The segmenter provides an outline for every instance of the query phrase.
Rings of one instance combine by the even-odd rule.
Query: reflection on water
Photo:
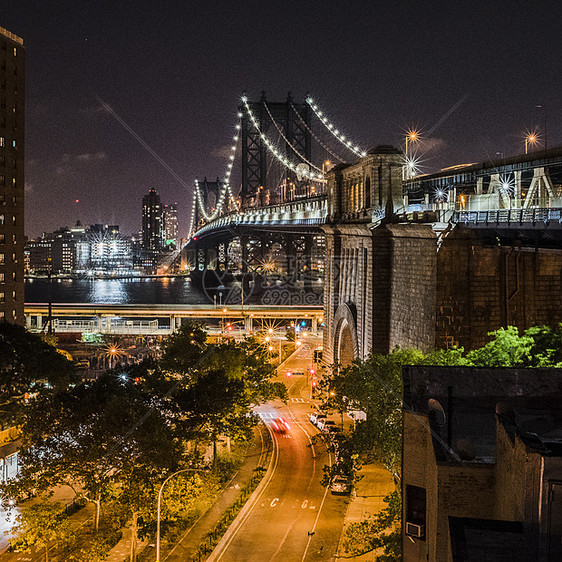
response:
[[[204,304],[209,302],[208,297],[191,284],[188,278],[173,278],[108,279],[54,279],[51,286],[52,302],[57,303],[139,304]],[[25,302],[30,303],[43,303],[48,302],[49,287],[47,279],[26,279],[25,286]]]

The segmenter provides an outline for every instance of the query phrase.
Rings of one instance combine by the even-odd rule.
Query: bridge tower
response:
[[[435,269],[436,251],[436,239],[430,225],[399,224],[398,214],[404,213],[402,189],[402,152],[392,146],[382,145],[371,150],[355,164],[339,164],[328,175],[328,219],[323,228],[326,234],[326,264],[324,290],[324,354],[326,362],[347,365],[357,358],[365,359],[371,351],[386,353],[396,346],[427,349],[433,347],[433,334],[425,327],[434,324],[434,308],[419,304],[435,301],[433,284],[425,279]]]
[[[206,176],[202,181],[197,180],[197,181],[202,198],[203,207],[210,212],[217,206],[220,197],[220,193],[225,183],[217,177],[215,181],[209,181]],[[195,212],[194,223],[197,228],[204,218],[198,205],[195,205]]]
[[[242,206],[245,208],[267,204],[284,202],[285,198],[283,192],[273,193],[277,186],[269,173],[270,163],[266,146],[259,133],[269,134],[271,138],[280,138],[279,146],[284,146],[287,158],[297,159],[289,143],[307,160],[311,160],[310,107],[305,103],[295,103],[289,91],[285,102],[268,102],[263,91],[259,101],[248,101],[248,105],[259,123],[260,132],[254,127],[244,106],[240,106],[240,111],[243,115],[241,127],[242,153],[242,185],[241,192]],[[296,174],[286,171],[283,178],[285,182],[297,182]],[[278,126],[286,140],[285,142],[276,126]]]

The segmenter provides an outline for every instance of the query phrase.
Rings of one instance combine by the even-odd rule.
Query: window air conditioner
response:
[[[425,533],[425,525],[421,524],[422,525],[406,522],[406,526],[405,533],[410,536],[420,538],[424,537]]]

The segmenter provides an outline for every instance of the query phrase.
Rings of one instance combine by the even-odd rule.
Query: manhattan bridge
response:
[[[188,239],[181,255],[195,281],[207,287],[223,286],[234,280],[242,281],[240,299],[260,285],[275,283],[318,296],[317,303],[321,304],[326,262],[326,238],[339,229],[351,232],[353,225],[376,227],[386,222],[421,222],[432,225],[438,238],[455,225],[477,230],[493,244],[498,242],[559,248],[562,217],[562,148],[528,151],[522,155],[479,163],[460,164],[433,174],[420,174],[416,157],[417,132],[409,132],[405,139],[405,149],[382,144],[370,149],[350,138],[316,100],[308,94],[303,103],[295,101],[289,92],[285,101],[270,102],[263,92],[257,102],[242,96],[224,177],[210,180],[206,177],[195,180]],[[235,168],[242,177],[234,188],[231,180]]]

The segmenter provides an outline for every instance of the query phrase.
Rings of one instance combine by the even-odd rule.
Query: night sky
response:
[[[301,102],[309,91],[335,123],[362,147],[401,142],[408,127],[419,127],[425,135],[424,171],[434,171],[445,166],[494,158],[497,152],[510,155],[522,152],[525,131],[543,127],[545,113],[536,105],[547,105],[548,147],[560,144],[560,70],[562,5],[554,2],[434,2],[389,0],[385,2],[255,1],[125,1],[1,0],[0,25],[22,37],[26,46],[26,233],[31,236],[77,222],[119,224],[126,235],[140,229],[141,199],[150,187],[156,187],[165,202],[179,202],[181,235],[186,233],[193,178],[223,176],[240,96],[245,89],[253,100],[265,89],[270,100],[284,100],[289,90]],[[167,166],[163,166],[99,101],[103,100]]]

